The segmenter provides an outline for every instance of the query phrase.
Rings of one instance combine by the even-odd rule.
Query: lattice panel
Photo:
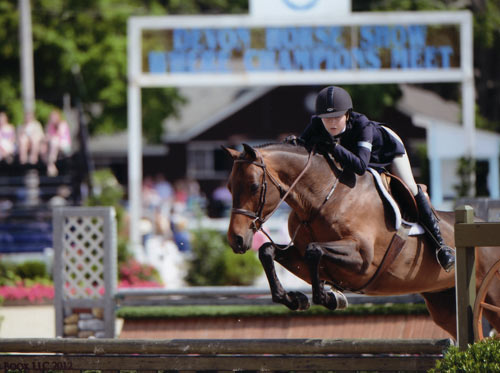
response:
[[[63,231],[63,299],[76,299],[101,298],[104,294],[104,219],[101,217],[68,217],[64,218]]]

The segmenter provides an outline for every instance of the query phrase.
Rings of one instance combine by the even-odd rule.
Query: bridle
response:
[[[232,213],[245,215],[253,219],[251,224],[251,228],[254,232],[262,231],[275,247],[279,246],[274,243],[274,242],[268,233],[263,229],[263,225],[276,211],[285,200],[301,178],[303,177],[310,166],[312,161],[312,156],[314,153],[314,148],[309,154],[306,164],[304,168],[293,182],[286,192],[276,178],[270,173],[266,165],[262,156],[260,156],[262,162],[244,159],[237,159],[233,161],[236,163],[246,163],[254,165],[261,168],[263,170],[260,188],[259,204],[255,212],[249,210],[238,208],[231,208]],[[270,179],[273,184],[277,187],[280,195],[280,200],[272,211],[264,217],[262,216],[264,207],[266,203],[267,187],[267,182],[266,177]],[[294,233],[289,244],[283,249],[287,249],[292,244],[301,225],[309,224],[312,219],[312,218],[305,222],[301,222]],[[334,183],[330,191],[323,202],[320,208],[326,203],[333,193],[338,183],[338,177]],[[257,149],[255,153],[259,154]]]
[[[261,155],[262,162],[260,162],[244,159],[236,159],[234,163],[250,163],[263,169],[261,184],[259,189],[260,189],[259,203],[256,212],[253,212],[245,209],[237,208],[232,208],[232,213],[242,214],[251,218],[253,218],[252,224],[252,228],[255,232],[261,229],[262,225],[271,217],[288,196],[298,182],[303,176],[311,164],[312,156],[312,152],[309,154],[307,162],[304,168],[286,192],[279,182],[276,179],[269,171]],[[267,182],[266,178],[267,176],[277,188],[280,194],[280,200],[274,209],[266,216],[262,217],[263,210],[266,203],[267,187]],[[258,222],[259,228],[257,225]]]

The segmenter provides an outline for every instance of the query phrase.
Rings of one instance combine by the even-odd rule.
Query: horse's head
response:
[[[229,243],[235,253],[245,253],[252,245],[253,235],[260,226],[267,215],[278,203],[280,196],[278,189],[272,183],[268,183],[268,179],[271,177],[262,156],[259,151],[246,144],[243,144],[244,148],[243,152],[223,147],[224,150],[232,157],[234,161],[232,171],[229,178],[228,187],[232,194],[233,202],[230,221],[227,234]]]

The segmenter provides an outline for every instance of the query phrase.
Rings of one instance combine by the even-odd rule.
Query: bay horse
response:
[[[338,289],[359,292],[369,295],[392,295],[421,293],[433,321],[456,339],[455,273],[442,270],[436,260],[434,247],[424,235],[408,236],[399,254],[388,266],[378,273],[387,250],[396,233],[393,216],[380,196],[371,173],[367,172],[360,176],[340,169],[328,157],[310,152],[301,146],[288,144],[270,144],[252,147],[243,143],[243,152],[223,147],[234,161],[228,183],[233,205],[227,234],[228,242],[235,253],[245,253],[252,245],[253,235],[284,200],[291,208],[287,226],[292,242],[288,245],[277,245],[270,241],[259,247],[259,257],[268,279],[273,300],[295,310],[308,309],[309,301],[304,294],[297,292],[286,292],[276,275],[274,260],[289,271],[312,285],[313,302],[335,310],[346,300]],[[491,265],[499,259],[500,251],[492,248],[476,249],[478,285]],[[442,235],[447,245],[454,247],[454,212],[438,212]],[[489,303],[500,306],[500,287],[491,288],[488,298]],[[495,329],[500,330],[500,315],[489,312],[486,317]],[[331,286],[332,290],[326,290],[324,284]]]

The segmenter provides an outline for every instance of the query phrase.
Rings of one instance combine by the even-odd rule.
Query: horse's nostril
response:
[[[236,243],[238,248],[241,249],[243,245],[243,237],[239,235],[237,235],[236,238]]]

